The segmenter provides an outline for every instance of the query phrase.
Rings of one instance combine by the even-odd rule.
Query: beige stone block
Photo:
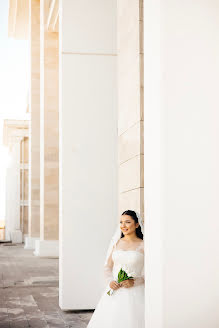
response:
[[[140,20],[143,7],[143,1],[119,0],[118,3],[118,91],[118,130],[120,134],[127,130],[137,122],[142,119],[142,102],[140,89],[143,85],[143,55],[141,58],[139,53],[143,53],[143,20]]]
[[[143,54],[144,52],[144,23],[143,21],[139,21],[139,50],[140,54]]]
[[[36,87],[37,88],[33,88],[32,93],[32,101],[33,111],[31,114],[31,119],[33,116],[33,120],[31,120],[31,132],[32,132],[36,133],[36,137],[38,137],[40,134],[39,128],[40,126],[40,122],[39,107],[39,103],[40,99],[39,98],[40,94],[40,90]],[[39,81],[37,81],[38,85],[39,88]],[[34,144],[33,146],[35,147],[38,146]]]
[[[30,152],[31,156],[30,171],[30,188],[29,192],[30,202],[31,205],[29,211],[30,212],[29,219],[29,237],[39,237],[40,215],[40,0],[31,0],[30,3],[30,13],[31,17],[30,28],[30,53],[31,57],[30,68],[30,78],[31,82],[30,95],[31,128],[30,130],[31,136],[31,143]]]
[[[28,170],[24,170],[24,200],[28,200],[28,186],[29,174]]]
[[[121,215],[125,210],[129,210],[128,209],[137,211],[143,218],[144,216],[144,188],[138,188],[133,190],[132,190],[122,193],[119,194],[119,215]]]
[[[119,135],[123,133],[140,120],[140,88],[139,59],[138,61],[138,65],[134,66],[128,71],[123,74],[122,72],[119,72],[119,77],[118,86],[119,90],[118,99],[118,131]]]
[[[58,220],[59,212],[59,208],[58,206],[54,206],[54,204],[50,205],[45,204],[44,211],[44,239],[47,240],[58,240],[59,238],[59,224]]]
[[[140,155],[140,187],[144,187],[144,155]]]
[[[53,140],[51,142],[51,146],[45,146],[45,149],[44,160],[50,162],[55,162],[57,163],[59,159],[59,154],[58,147],[54,145],[56,144],[55,136],[54,136],[48,139],[52,140],[51,139],[55,139],[54,140],[53,142]],[[52,146],[53,145],[55,146]]]
[[[139,0],[139,19],[142,21],[144,21],[144,0]]]
[[[31,204],[31,208],[32,206],[36,207],[40,207],[40,200],[38,199],[34,200],[36,199],[32,199]]]
[[[143,139],[143,121],[139,121],[139,122],[130,128],[119,136],[119,162],[120,164],[138,155],[143,154],[144,150]]]
[[[144,154],[144,121],[140,121],[140,153],[143,154]]]
[[[142,86],[140,89],[140,118],[143,122],[144,120],[144,89]]]
[[[127,0],[118,0],[117,5],[117,17],[118,39],[118,52],[136,51],[139,52],[139,1]]]
[[[23,228],[23,232],[24,234],[28,234],[28,206],[24,206],[24,212],[23,216],[24,214],[24,218],[23,225],[24,223]]]
[[[140,75],[140,87],[143,88],[144,86],[144,54],[140,54],[140,73],[139,71]],[[140,95],[141,97],[141,94]]]
[[[28,163],[29,161],[29,138],[26,138],[25,136],[24,141],[24,163]]]
[[[49,3],[45,1],[42,1],[42,23],[41,27],[42,31],[41,66],[41,95],[42,95],[40,107],[41,119],[41,138],[40,136],[41,148],[40,150],[41,154],[41,187],[43,191],[43,196],[40,204],[42,217],[41,218],[41,229],[40,234],[42,239],[47,240],[58,240],[59,212],[59,130],[59,97],[58,99],[59,92],[58,87],[59,89],[59,42],[58,33],[47,32],[43,23],[43,17],[46,23],[46,14],[45,9]]]
[[[39,164],[40,154],[39,149],[40,149],[39,145],[37,145],[33,146],[35,145],[31,146],[32,150],[31,155],[31,170],[33,170],[37,172],[39,171]],[[33,136],[36,137],[36,136],[37,135]]]
[[[53,168],[45,169],[44,186],[44,204],[49,205],[47,204],[51,205],[54,204],[54,206],[58,206],[59,200],[59,168],[57,167]]]
[[[39,237],[40,233],[40,209],[39,202],[38,200],[38,205],[36,206],[33,204],[32,203],[31,210],[31,218],[33,217],[34,219],[33,221],[32,218],[29,222],[29,236],[32,237]]]
[[[45,93],[46,91],[45,106],[44,118],[48,121],[47,124],[46,130],[53,129],[55,128],[58,123],[59,119],[59,114],[57,110],[57,102],[58,98],[54,96],[53,92],[50,90],[56,90],[55,86],[53,84],[53,88],[51,85],[51,89],[47,86],[49,90],[46,93],[47,89],[44,90]],[[56,77],[57,79],[57,74]]]
[[[32,183],[31,190],[31,204],[35,202],[36,205],[36,201],[38,204],[40,197],[40,188],[37,180],[37,184]]]
[[[140,26],[139,25],[139,20],[135,20],[135,25],[134,33],[133,38],[134,38],[131,42],[129,33],[122,23],[121,30],[119,30],[120,37],[118,43],[118,109],[118,129],[120,134],[126,130],[138,121],[140,117],[140,89],[142,81],[140,71],[143,70],[143,63],[140,58],[139,37]],[[124,34],[124,43],[123,41],[123,32]],[[126,39],[127,44],[124,44]]]
[[[47,126],[45,126],[45,130],[44,131],[45,137],[49,140],[46,144],[50,145],[51,142],[52,144],[52,145],[56,146],[58,145],[57,140],[59,136],[58,124],[58,120],[57,113],[46,113],[44,117],[45,121],[46,123],[47,121]],[[55,125],[51,125],[51,119],[53,119],[53,124]],[[47,107],[47,111],[49,111],[48,105]],[[56,106],[53,106],[53,110],[55,107]],[[54,138],[56,139],[51,139]],[[57,104],[56,105],[57,107]]]
[[[39,190],[39,186],[38,175],[35,176],[33,173],[32,175],[31,190],[32,188],[35,192],[35,190]],[[33,171],[32,169],[31,171]]]
[[[139,188],[144,186],[143,164],[144,157],[143,155],[139,155],[134,157],[120,165],[119,170],[119,193],[134,189]]]

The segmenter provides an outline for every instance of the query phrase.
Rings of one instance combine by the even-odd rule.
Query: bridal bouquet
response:
[[[134,272],[132,272],[126,267],[122,267],[124,268],[121,268],[118,274],[118,277],[117,282],[120,283],[123,281],[130,279],[133,279],[134,274],[135,276]],[[107,293],[110,297],[113,294],[114,290],[110,289]]]

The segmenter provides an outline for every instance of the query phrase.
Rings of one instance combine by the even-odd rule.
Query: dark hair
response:
[[[135,222],[135,223],[139,223],[137,215],[135,211],[129,210],[127,210],[123,212],[122,215],[127,215],[131,217]],[[143,240],[143,235],[141,229],[141,227],[140,224],[138,228],[136,228],[136,233],[137,237]],[[122,234],[121,232],[121,238],[125,237],[124,236],[123,232]]]

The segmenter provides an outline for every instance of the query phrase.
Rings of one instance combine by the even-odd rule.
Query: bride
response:
[[[145,328],[144,317],[144,260],[143,221],[133,210],[128,210],[123,212],[120,219],[120,223],[116,232],[111,241],[108,251],[104,268],[104,272],[106,283],[106,288],[87,327],[88,328]],[[128,276],[133,278],[118,283],[118,274],[121,269],[127,273]]]

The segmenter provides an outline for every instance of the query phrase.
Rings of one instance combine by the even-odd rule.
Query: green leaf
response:
[[[118,283],[119,283],[126,280],[131,279],[133,279],[133,277],[129,277],[125,271],[121,268],[118,274]]]

